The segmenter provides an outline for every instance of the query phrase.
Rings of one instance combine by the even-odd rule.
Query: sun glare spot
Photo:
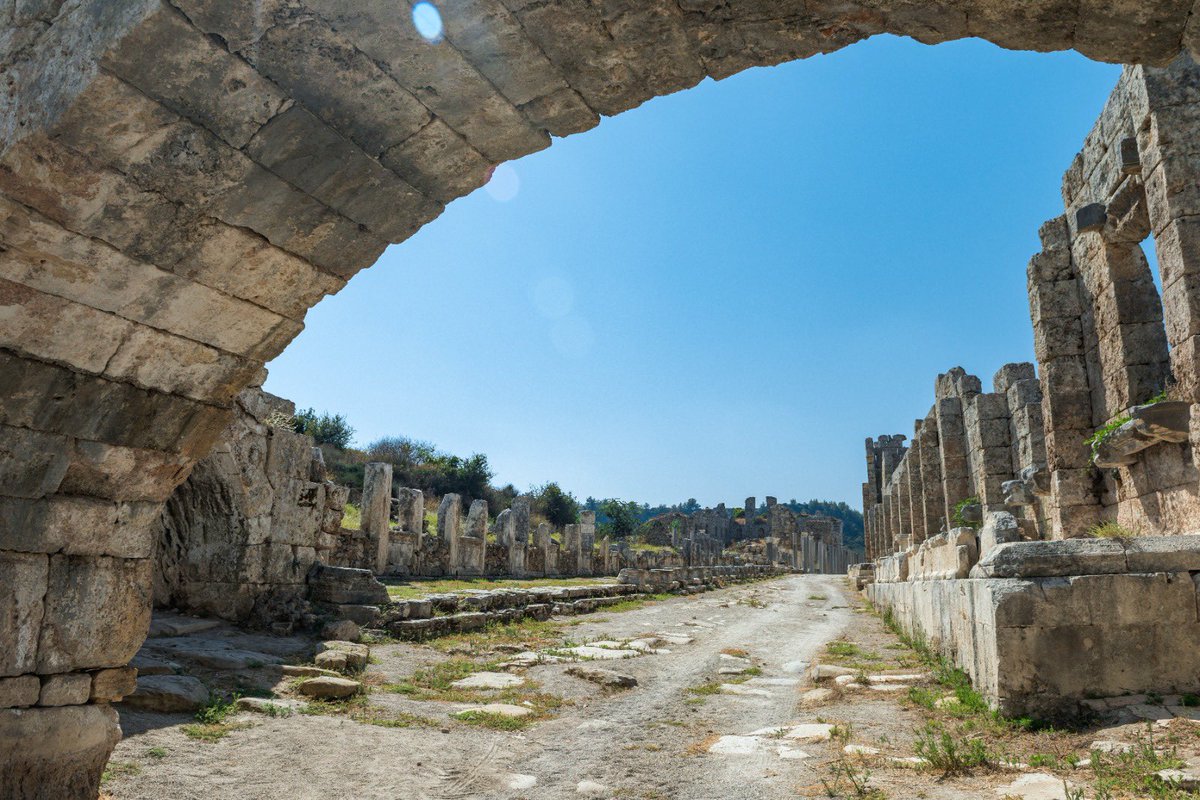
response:
[[[412,8],[412,19],[417,32],[428,42],[434,43],[442,41],[444,29],[441,15],[434,3],[423,1],[414,4]]]

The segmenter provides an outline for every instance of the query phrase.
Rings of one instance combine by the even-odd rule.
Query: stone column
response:
[[[1065,538],[1084,535],[1102,516],[1096,474],[1091,464],[1091,452],[1086,440],[1094,433],[1091,382],[1084,348],[1082,290],[1071,260],[1070,238],[1065,217],[1059,217],[1044,224],[1040,231],[1042,251],[1031,259],[1027,272],[1035,351],[1041,373],[1042,405],[1048,468],[1051,473],[1051,496],[1048,521],[1052,538]]]
[[[538,525],[534,537],[535,544],[541,551],[543,555],[544,575],[549,576],[557,575],[558,570],[558,546],[552,538],[551,524],[543,522]]]
[[[461,520],[461,495],[451,493],[444,496],[439,506],[437,514],[437,521],[438,537],[447,544],[449,556],[448,561],[448,571],[452,574],[456,574],[460,562],[459,545],[459,531]]]
[[[375,573],[384,573],[388,567],[391,497],[392,485],[392,464],[380,462],[372,462],[365,465],[361,507],[361,529],[374,544],[375,557],[374,562]]]
[[[985,511],[1002,511],[1005,505],[1002,484],[1013,478],[1009,429],[1010,421],[1006,397],[1007,384],[1003,384],[1004,391],[976,394],[964,403],[964,427],[966,431],[969,451],[968,462],[976,495]],[[1033,373],[1032,365],[1022,365]]]
[[[464,535],[459,537],[456,553],[458,560],[453,566],[455,574],[482,575],[486,572],[486,549],[489,514],[488,503],[484,500],[474,500],[469,506]]]
[[[424,516],[425,512],[423,491],[417,489],[409,488],[399,488],[397,495],[398,528],[405,532],[414,534],[417,538],[416,547],[419,551],[424,533]]]
[[[567,524],[564,530],[562,556],[560,563],[560,570],[564,575],[575,576],[580,574],[581,555],[580,550],[580,524]]]
[[[1154,236],[1160,271],[1165,326],[1177,399],[1200,404],[1200,199],[1196,191],[1198,172],[1193,155],[1197,113],[1200,108],[1200,91],[1196,83],[1197,67],[1190,59],[1181,58],[1165,69],[1132,68],[1131,90],[1144,97],[1149,118],[1137,129],[1138,170],[1145,183],[1150,227]]]
[[[509,572],[514,577],[524,577],[526,569],[526,547],[528,543],[531,511],[531,497],[524,495],[514,499],[511,509],[512,513],[509,547]]]
[[[578,575],[590,576],[593,572],[593,553],[595,541],[595,512],[583,510],[580,514],[579,533],[579,558]]]
[[[936,411],[939,441],[941,446],[941,469],[946,506],[945,515],[952,529],[957,524],[954,519],[956,505],[974,495],[968,461],[968,449],[963,417],[963,402],[980,392],[981,386],[978,377],[966,374],[959,366],[938,377],[935,385]]]
[[[922,473],[923,466],[919,444],[922,432],[923,420],[916,420],[914,424],[914,432],[913,445],[909,450],[906,456],[907,465],[905,476],[910,516],[910,530],[913,543],[918,544],[923,541],[927,535],[924,511]]]
[[[922,483],[922,508],[925,521],[925,539],[951,527],[946,520],[946,506],[941,468],[941,452],[938,434],[936,408],[931,408],[923,422],[918,440],[913,442],[913,446],[920,449],[920,467]]]

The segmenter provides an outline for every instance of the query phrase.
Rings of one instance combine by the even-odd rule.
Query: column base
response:
[[[107,705],[83,705],[51,708],[0,709],[0,798],[7,800],[94,800],[98,797],[101,774],[121,734],[116,711]]]

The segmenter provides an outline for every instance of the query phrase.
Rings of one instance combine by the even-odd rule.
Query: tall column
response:
[[[526,550],[528,542],[531,511],[531,496],[523,495],[514,499],[511,508],[512,513],[511,532],[509,539],[509,572],[514,577],[524,577],[526,569]]]
[[[935,385],[936,407],[939,440],[941,447],[943,490],[946,502],[945,515],[951,527],[954,527],[955,505],[974,495],[968,462],[968,450],[963,415],[963,402],[981,391],[979,380],[957,367],[944,374],[939,375]]]
[[[941,470],[941,453],[938,432],[936,409],[932,407],[923,421],[918,439],[913,444],[913,448],[919,448],[922,485],[922,508],[925,521],[925,539],[942,531],[951,529],[946,523],[944,487]]]
[[[365,465],[361,505],[361,530],[368,535],[375,545],[374,569],[376,573],[383,573],[387,570],[390,540],[389,531],[389,521],[391,505],[392,475],[392,465],[384,462],[372,462]]]
[[[397,493],[398,515],[398,528],[404,532],[413,534],[417,537],[416,549],[420,550],[422,538],[424,534],[424,496],[421,490],[410,488],[400,488]]]
[[[1091,464],[1091,453],[1087,441],[1094,431],[1093,422],[1091,381],[1084,349],[1082,290],[1071,259],[1070,238],[1066,218],[1060,217],[1045,223],[1040,230],[1042,251],[1031,259],[1027,272],[1035,351],[1041,374],[1042,404],[1048,467],[1051,473],[1051,496],[1048,521],[1052,538],[1065,538],[1083,535],[1101,519],[1102,513],[1098,492],[1097,475]]]
[[[593,553],[595,541],[595,512],[583,511],[580,513],[579,534],[579,564],[578,568],[579,574],[587,576],[593,574]]]
[[[438,537],[447,544],[449,556],[448,561],[448,568],[451,574],[455,573],[460,560],[459,549],[459,530],[461,518],[461,495],[451,493],[444,496],[439,506],[437,514],[437,521]]]

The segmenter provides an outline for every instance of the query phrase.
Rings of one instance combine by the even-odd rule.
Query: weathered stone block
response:
[[[116,711],[105,705],[81,705],[68,707],[0,710],[0,753],[5,753],[5,769],[0,771],[0,797],[22,800],[83,800],[97,796],[102,770],[120,736]]]
[[[37,675],[23,675],[15,677],[0,678],[0,709],[31,707],[37,704],[41,689],[41,683]]]
[[[0,607],[7,610],[0,618],[0,641],[7,643],[0,651],[0,676],[14,676],[34,672],[37,665],[38,641],[45,609],[44,602],[46,597],[50,558],[45,555],[8,552],[0,551]]]
[[[124,697],[134,692],[136,688],[138,670],[131,667],[116,668],[100,670],[92,673],[90,700],[95,703],[105,703],[118,702]]]
[[[44,615],[38,647],[38,671],[44,674],[90,668],[123,666],[132,658],[146,637],[150,619],[152,563],[149,559],[132,560],[103,557],[53,556],[50,560]]]
[[[91,691],[92,679],[87,673],[74,672],[47,676],[42,679],[38,704],[43,707],[81,705],[88,702]]]
[[[1125,549],[1120,542],[1106,539],[1068,539],[1055,541],[1036,541],[1001,544],[984,554],[973,575],[992,578],[1023,578],[1124,573],[1127,568]]]

